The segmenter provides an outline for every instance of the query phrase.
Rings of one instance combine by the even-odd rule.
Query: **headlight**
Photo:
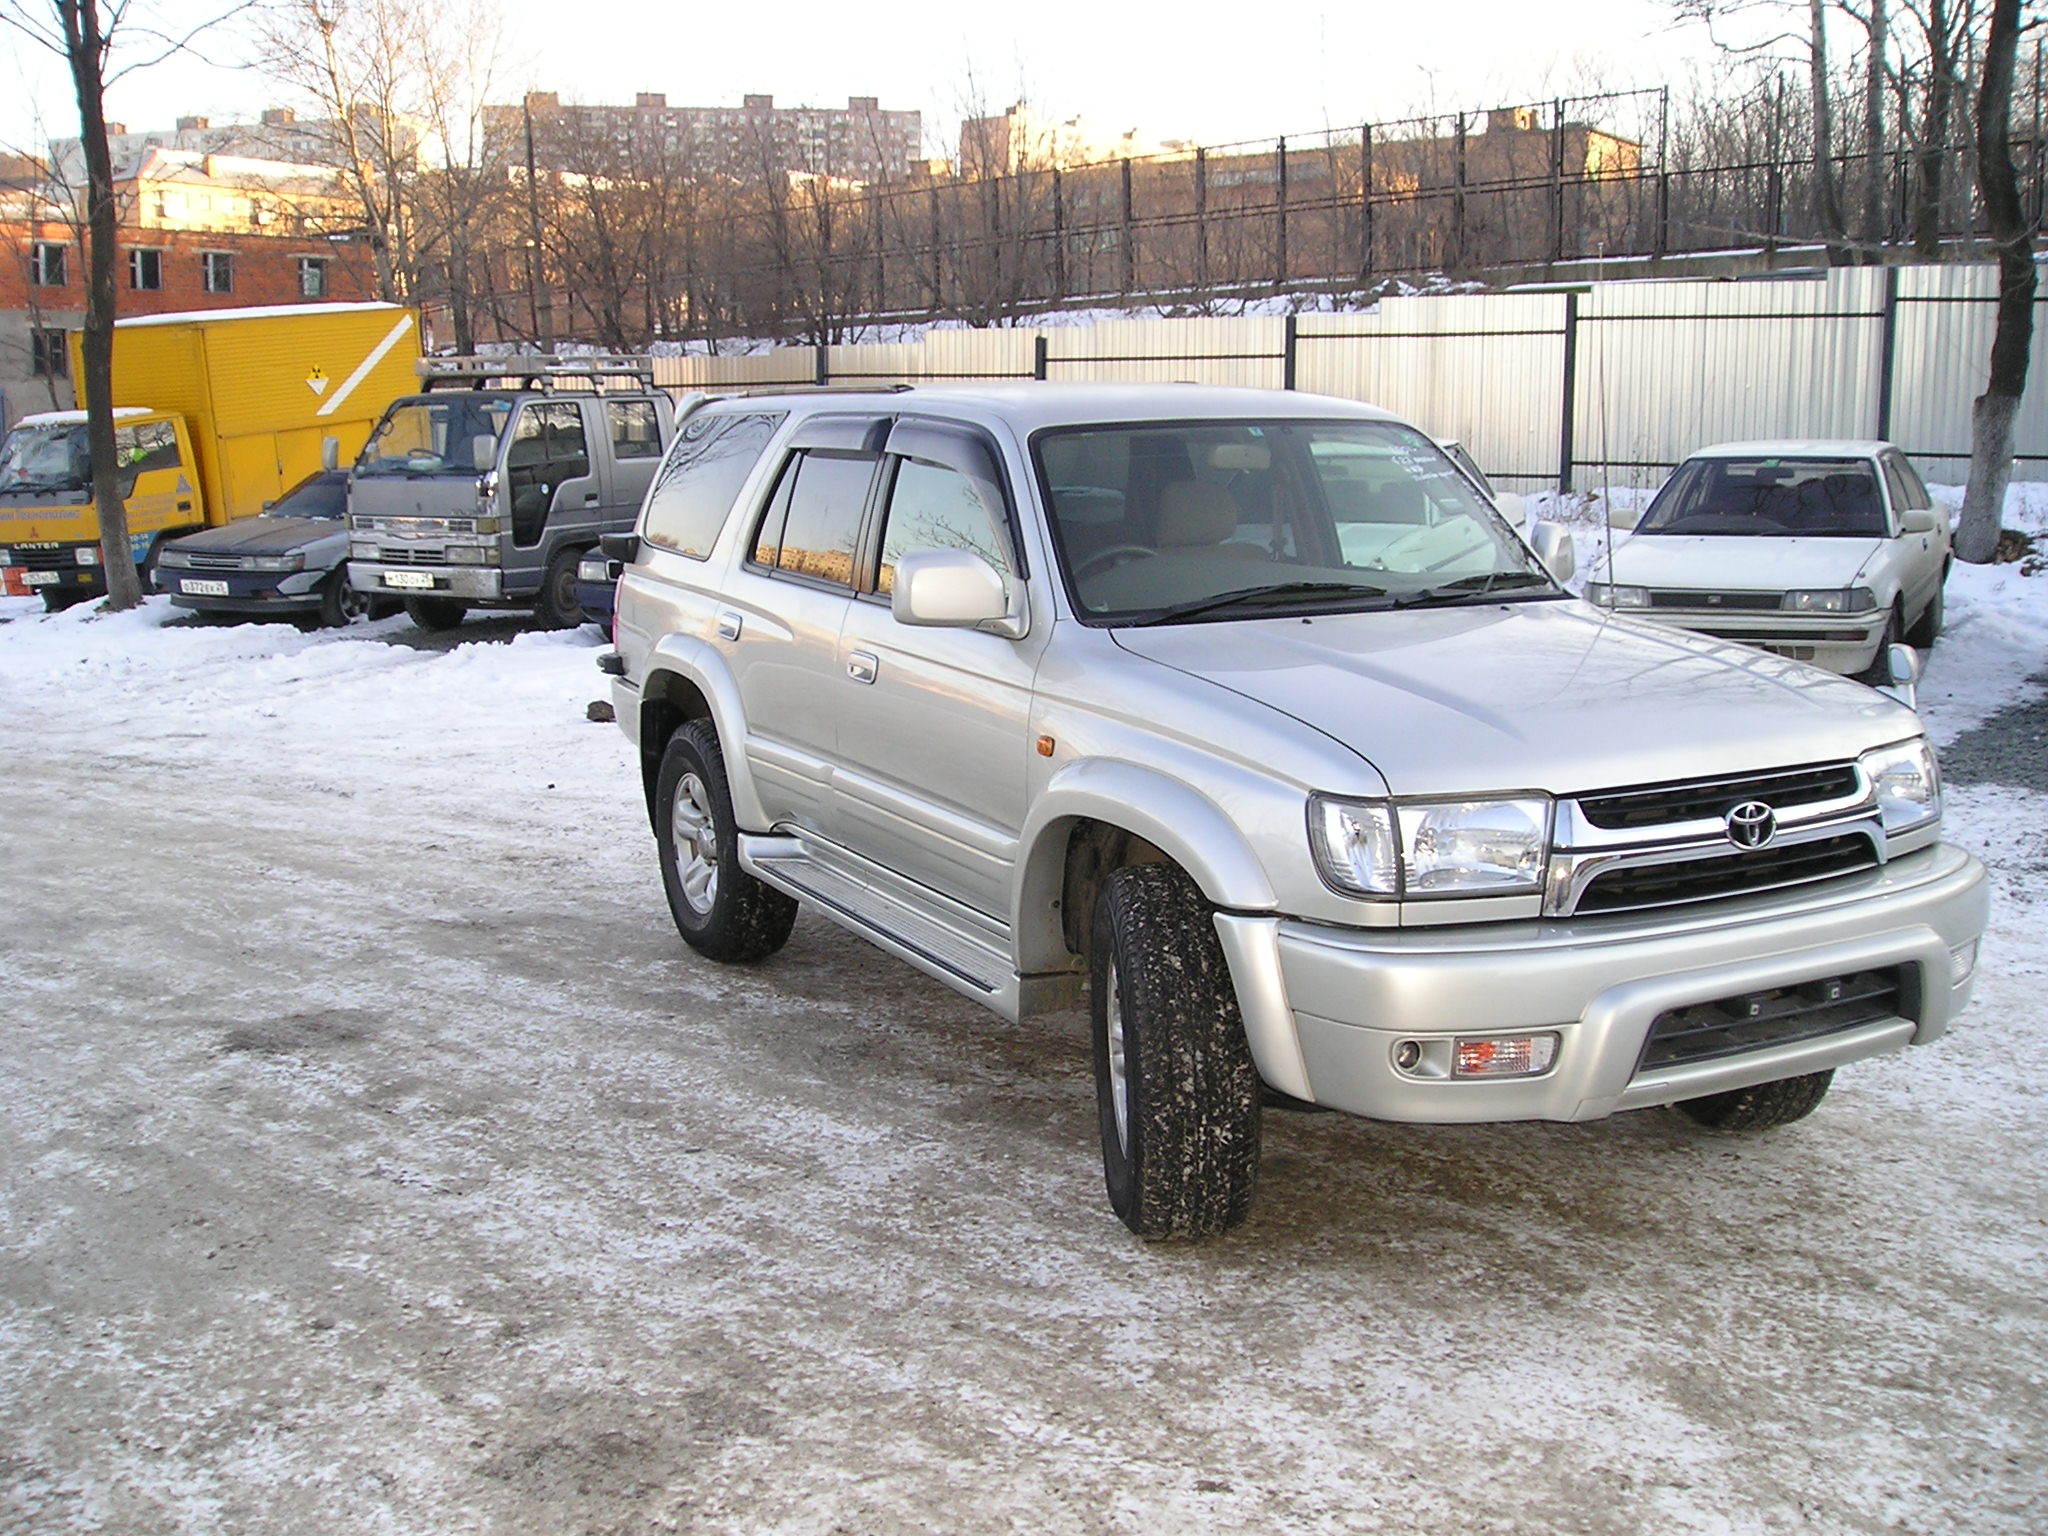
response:
[[[449,545],[444,548],[444,561],[451,565],[479,565],[487,563],[487,555],[485,550],[478,546],[465,546]]]
[[[1548,855],[1549,800],[1538,798],[1502,800],[1392,803],[1350,801],[1315,795],[1310,802],[1311,839],[1320,870],[1328,883],[1348,895],[1420,897],[1532,894],[1540,890]]]
[[[101,562],[101,551],[97,546],[91,545],[79,546],[76,552],[76,563],[80,566],[98,566]]]
[[[1589,583],[1584,590],[1587,600],[1597,605],[1617,609],[1646,609],[1651,606],[1649,590],[1643,587],[1595,583]]]
[[[159,552],[158,563],[160,567],[187,568],[191,563],[190,554],[174,547],[167,547]]]
[[[1878,606],[1874,591],[1866,587],[1852,587],[1844,589],[1800,589],[1786,592],[1781,601],[1781,611],[1804,613],[1853,613],[1870,611]]]
[[[1940,819],[1941,807],[1938,767],[1932,750],[1924,738],[1918,738],[1862,754],[1860,764],[1876,792],[1882,825],[1888,835],[1911,830]]]
[[[350,559],[373,560],[378,557],[378,545],[373,541],[350,541],[349,554]]]
[[[257,571],[270,572],[294,572],[304,569],[306,557],[302,551],[287,555],[250,557],[246,568]]]
[[[480,517],[475,520],[473,531],[480,536],[497,536],[501,531],[501,524],[500,519],[493,517]]]

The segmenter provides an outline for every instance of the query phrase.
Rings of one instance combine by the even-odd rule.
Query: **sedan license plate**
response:
[[[226,596],[230,593],[228,583],[223,580],[214,580],[181,578],[178,583],[181,594],[205,596]]]
[[[430,573],[413,571],[395,571],[387,570],[382,573],[382,578],[387,586],[398,589],[433,590],[434,578]]]
[[[55,585],[61,581],[60,573],[53,571],[26,571],[22,578],[25,585],[31,587]]]

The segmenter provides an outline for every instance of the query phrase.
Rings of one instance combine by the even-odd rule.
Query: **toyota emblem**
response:
[[[1775,813],[1769,805],[1758,801],[1738,803],[1726,813],[1726,825],[1728,838],[1736,847],[1748,850],[1760,849],[1770,843],[1775,833]]]

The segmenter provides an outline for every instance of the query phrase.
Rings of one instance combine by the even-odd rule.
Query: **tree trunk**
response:
[[[1814,219],[1820,236],[1829,249],[1831,263],[1847,260],[1844,221],[1833,162],[1833,119],[1828,87],[1825,30],[1826,0],[1809,0],[1810,34],[1810,88],[1813,124]]]
[[[1926,261],[1939,259],[1944,166],[1953,80],[1954,40],[1950,37],[1945,0],[1930,0],[1926,25],[1928,44],[1928,84],[1921,140],[1916,156],[1919,172],[1915,191],[1914,240],[1916,254]]]
[[[101,558],[108,589],[107,610],[119,612],[139,606],[142,594],[119,484],[112,399],[112,352],[116,302],[116,264],[117,222],[103,100],[105,43],[95,0],[57,0],[79,110],[87,178],[87,300],[83,331],[83,376],[80,382],[86,401],[89,464],[101,535]]]
[[[1974,402],[1972,456],[1956,545],[1957,557],[1973,563],[1987,563],[1995,556],[2005,496],[2012,474],[2013,429],[2026,385],[2032,336],[2036,278],[2031,227],[2022,208],[2010,140],[2010,110],[2020,24],[2020,0],[1993,0],[1977,118],[1978,178],[2000,274],[1997,316],[1986,391]]]
[[[1866,156],[1864,168],[1862,231],[1864,242],[1873,247],[1884,245],[1888,231],[1885,213],[1884,69],[1888,38],[1886,0],[1871,0],[1868,22],[1869,49],[1865,85],[1865,136]]]

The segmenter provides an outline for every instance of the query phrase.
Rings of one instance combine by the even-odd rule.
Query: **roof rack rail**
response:
[[[505,354],[425,357],[414,364],[426,390],[459,385],[481,390],[494,384],[549,393],[561,389],[601,393],[608,388],[655,389],[653,358],[643,355],[603,354],[562,355],[542,354]]]

